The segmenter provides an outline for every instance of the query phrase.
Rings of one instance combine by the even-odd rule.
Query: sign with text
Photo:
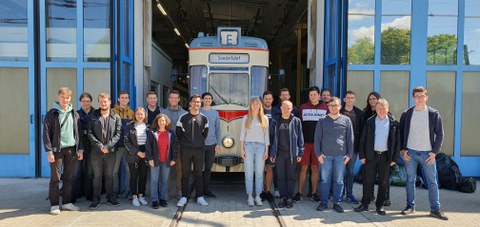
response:
[[[220,44],[223,46],[237,46],[239,42],[239,31],[237,30],[221,30],[220,33]]]
[[[217,63],[224,64],[228,63],[233,64],[245,64],[249,63],[249,55],[247,54],[235,54],[217,53],[213,53],[209,55],[209,62],[212,63]]]

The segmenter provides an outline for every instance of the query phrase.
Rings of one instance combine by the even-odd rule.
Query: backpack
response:
[[[406,186],[407,182],[407,176],[406,171],[404,166],[396,165],[395,165],[390,177],[390,181],[391,185],[398,186]]]
[[[438,176],[439,186],[441,188],[452,190],[459,190],[462,182],[462,174],[461,174],[457,164],[451,157],[443,153],[439,153],[436,157],[436,164]]]
[[[354,181],[358,183],[363,184],[364,173],[365,171],[365,166],[366,165],[362,164],[359,169],[357,173],[354,177]]]
[[[470,177],[464,177],[462,180],[460,187],[460,191],[466,193],[474,193],[476,190],[476,180],[474,178]]]

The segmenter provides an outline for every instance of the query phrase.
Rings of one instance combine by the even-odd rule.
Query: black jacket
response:
[[[95,109],[92,107],[90,112],[86,113],[80,108],[77,112],[79,116],[79,125],[78,129],[81,141],[83,141],[83,149],[84,147],[85,152],[89,152],[91,147],[91,143],[88,139],[88,126],[94,113]]]
[[[360,147],[359,158],[361,159],[374,160],[375,155],[374,154],[375,130],[375,123],[376,115],[374,115],[367,120],[361,136],[360,143]],[[399,123],[392,117],[388,116],[389,120],[389,132],[387,145],[388,149],[387,153],[388,161],[390,162],[392,161],[396,163],[398,162],[400,147],[400,134]]]
[[[60,147],[60,140],[61,124],[59,118],[59,110],[55,108],[51,108],[47,113],[45,117],[44,122],[43,141],[45,150],[47,153],[60,152],[61,148]],[[71,113],[74,120],[73,123],[74,133],[76,148],[77,153],[83,153],[83,144],[82,139],[78,131],[79,121],[79,117],[78,113],[73,110],[72,109]]]
[[[120,117],[111,110],[109,116],[109,127],[107,131],[107,137],[105,143],[102,143],[102,125],[100,120],[101,114],[100,109],[96,109],[94,113],[90,120],[90,123],[88,129],[88,138],[92,144],[92,152],[101,152],[101,147],[106,146],[110,152],[116,152],[115,146],[119,140],[121,135],[121,128],[122,126]]]
[[[131,154],[136,155],[139,151],[139,147],[137,139],[137,131],[135,128],[135,121],[132,121],[126,125],[124,140],[124,143],[127,151]],[[149,128],[147,124],[147,133],[149,130]]]
[[[440,114],[436,109],[427,106],[428,110],[429,124],[429,134],[430,142],[432,149],[432,153],[438,154],[441,148],[443,141],[444,137],[444,133],[442,121]],[[411,107],[403,112],[400,119],[401,149],[404,150],[408,149],[407,146],[410,129],[410,125],[413,112],[415,107]]]
[[[158,167],[159,163],[160,157],[159,158],[158,145],[158,141],[155,135],[154,136],[155,131],[148,130],[147,133],[147,140],[145,145],[146,151],[146,159],[147,161],[154,160],[154,166]],[[176,161],[177,151],[175,148],[176,141],[176,137],[173,131],[169,129],[169,141],[167,157],[168,157],[169,161]]]
[[[359,129],[355,129],[354,127],[354,152],[357,153],[359,152],[359,144],[360,138],[365,124],[366,118],[365,120],[365,115],[364,111],[363,111],[357,107],[354,106],[353,110],[354,110],[356,117],[356,127]],[[344,114],[345,110],[343,107],[340,111],[341,114]]]
[[[200,113],[197,115],[193,115],[188,112],[182,115],[181,115],[177,123],[176,128],[176,134],[180,144],[181,148],[185,148],[202,149],[205,147],[205,140],[208,134],[209,123],[208,122],[208,118],[204,115]]]

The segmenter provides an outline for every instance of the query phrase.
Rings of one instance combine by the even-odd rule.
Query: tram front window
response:
[[[243,106],[247,106],[249,99],[249,78],[248,74],[240,74],[220,73],[212,73],[210,75],[208,89],[213,96],[214,101],[216,105],[223,104],[233,104]]]

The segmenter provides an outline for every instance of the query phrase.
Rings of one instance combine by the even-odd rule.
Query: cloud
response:
[[[367,37],[371,39],[372,40],[374,40],[374,25],[368,26],[370,27],[363,26],[353,29],[349,29],[349,34],[348,32],[349,40],[349,46],[350,46],[355,43],[355,41],[359,39],[360,38]],[[400,28],[410,28],[410,22],[411,17],[409,16],[405,16],[396,18],[392,21],[387,23],[383,23],[381,26],[383,31],[389,28],[389,27]]]
[[[350,0],[349,5],[349,21],[358,21],[362,20],[366,18],[372,18],[374,15],[375,10],[373,5],[366,1],[362,1],[356,2],[352,5]]]
[[[405,28],[409,29],[410,27],[411,21],[411,17],[409,16],[402,16],[404,17],[400,17],[396,18],[391,22],[383,24],[382,22],[382,31],[383,31],[389,28],[389,27],[405,29]]]

